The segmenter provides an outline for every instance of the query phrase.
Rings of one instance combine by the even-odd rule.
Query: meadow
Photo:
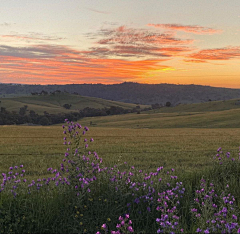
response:
[[[171,111],[158,110],[154,112],[116,116],[85,118],[78,122],[83,126],[69,122],[64,124],[64,129],[61,125],[55,126],[0,126],[0,146],[1,158],[0,171],[3,177],[0,196],[0,233],[164,233],[191,233],[195,232],[204,233],[236,233],[240,231],[238,221],[240,204],[239,155],[240,129],[233,126],[231,118],[225,118],[225,124],[231,128],[215,127],[221,124],[221,117],[216,121],[217,125],[212,128],[205,126],[196,127],[194,118],[199,112],[189,114],[176,112],[172,109],[166,109]],[[237,110],[221,110],[215,111],[215,116],[229,115],[228,111],[232,111],[238,116]],[[179,121],[179,116],[184,114],[193,118],[182,120],[189,124],[175,126]],[[200,112],[210,117],[213,113],[213,109],[207,113]],[[89,129],[84,127],[89,125],[91,120],[93,124]],[[148,127],[143,128],[142,120]],[[173,119],[166,123],[165,118]]]
[[[103,164],[109,166],[127,161],[128,163],[145,170],[150,171],[160,166],[169,168],[173,167],[178,169],[178,173],[183,172],[191,172],[197,170],[201,170],[211,166],[209,162],[215,154],[220,145],[226,151],[237,152],[240,140],[240,129],[231,128],[229,129],[198,129],[194,128],[160,129],[132,129],[124,128],[90,127],[89,135],[96,140],[89,146],[91,151],[96,151],[103,159]],[[21,164],[25,165],[27,172],[26,176],[35,178],[49,174],[46,169],[50,167],[58,167],[64,153],[66,146],[62,144],[63,135],[61,126],[0,126],[0,151],[1,159],[0,171],[5,171],[11,165]]]

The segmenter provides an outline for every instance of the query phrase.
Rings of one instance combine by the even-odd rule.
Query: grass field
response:
[[[59,170],[66,151],[66,145],[63,145],[63,130],[61,126],[50,126],[46,127],[36,126],[0,126],[0,148],[1,156],[0,173],[7,173],[10,166],[24,165],[25,176],[31,189],[31,194],[19,192],[16,200],[11,194],[4,191],[0,193],[0,233],[58,233],[62,231],[66,233],[94,233],[102,229],[101,225],[105,223],[110,230],[115,230],[119,215],[126,214],[127,206],[131,204],[130,216],[133,223],[133,228],[138,232],[145,233],[149,232],[156,233],[160,225],[155,221],[160,218],[160,213],[156,210],[159,193],[151,194],[144,191],[131,193],[131,186],[127,189],[124,180],[115,183],[119,188],[119,192],[115,192],[115,185],[110,183],[111,173],[100,174],[97,182],[91,186],[91,193],[84,193],[78,198],[73,192],[74,187],[57,187],[50,191],[46,185],[39,191],[30,183],[33,179],[53,177],[52,173],[46,169],[50,167]],[[178,206],[176,214],[180,216],[180,228],[184,228],[188,233],[194,233],[198,227],[206,229],[206,220],[212,217],[212,213],[204,214],[204,207],[201,208],[204,220],[197,223],[191,217],[191,212],[194,202],[194,192],[199,186],[199,182],[202,177],[213,180],[216,187],[216,194],[222,191],[229,194],[229,191],[225,191],[226,183],[230,184],[231,192],[235,195],[237,207],[240,206],[239,190],[240,181],[235,175],[239,170],[238,163],[223,167],[223,171],[213,169],[217,167],[212,159],[216,154],[216,150],[221,146],[224,152],[231,151],[231,157],[238,159],[240,136],[240,129],[196,129],[192,128],[164,129],[140,129],[92,127],[84,138],[94,137],[94,141],[89,146],[89,151],[96,151],[103,160],[103,166],[112,167],[118,163],[118,169],[130,171],[133,165],[137,177],[138,170],[143,169],[144,173],[155,172],[161,166],[168,170],[175,167],[175,173],[183,183],[186,190],[184,197],[180,198],[180,207],[176,199],[169,202],[169,206]],[[153,182],[149,180],[144,180],[149,186],[153,186],[158,191],[164,191],[164,184],[159,183],[156,179],[152,178]],[[153,202],[136,204],[135,199],[144,194],[153,198]],[[229,210],[228,221],[237,212]],[[164,182],[168,176],[161,173]],[[173,213],[168,220],[174,222]],[[151,206],[152,212],[148,211]],[[124,164],[125,160],[129,164]],[[169,233],[167,228],[165,233]]]
[[[169,128],[240,128],[240,105],[235,105],[238,103],[238,99],[233,100],[212,102],[197,104],[180,105],[175,107],[164,107],[159,109],[143,112],[140,114],[133,113],[133,114],[113,116],[84,118],[82,121],[83,124],[89,124],[91,120],[94,126],[101,127],[107,127],[112,128],[116,127],[125,128],[135,128],[139,129],[146,128],[152,129]]]
[[[240,167],[239,160],[240,131],[239,119],[240,109],[231,101],[228,108],[219,102],[212,106],[205,104],[206,110],[200,105],[183,106],[180,113],[179,107],[169,108],[163,108],[139,114],[132,114],[113,116],[85,118],[78,122],[83,126],[87,126],[91,129],[81,139],[80,150],[84,150],[84,139],[94,138],[87,151],[96,151],[103,160],[102,168],[108,167],[107,171],[96,175],[98,179],[89,185],[89,191],[80,188],[82,182],[69,174],[68,178],[72,180],[68,187],[59,183],[53,173],[47,170],[50,167],[60,171],[60,165],[63,161],[67,146],[63,144],[64,130],[61,125],[49,126],[0,126],[0,173],[7,173],[4,177],[7,182],[9,171],[23,170],[8,168],[18,165],[24,165],[26,183],[14,181],[3,185],[4,190],[0,191],[0,233],[57,233],[61,232],[70,233],[105,233],[101,225],[105,224],[110,230],[114,230],[120,217],[128,212],[133,223],[132,227],[139,233],[153,233],[165,227],[164,233],[169,233],[171,228],[157,221],[161,218],[162,222],[173,222],[177,233],[183,228],[188,233],[193,233],[200,227],[205,234],[209,230],[215,233],[221,223],[219,218],[218,224],[208,225],[207,220],[212,219],[217,212],[228,209],[228,215],[221,218],[231,226],[221,226],[231,234],[240,231],[240,225],[235,221],[240,209],[240,181],[238,176]],[[183,181],[184,194],[175,190],[176,183],[166,172],[161,172],[158,177],[149,179],[160,166],[167,170],[175,169],[174,174],[178,176],[177,181]],[[79,169],[87,179],[93,176],[87,165],[98,165],[81,160],[78,165],[71,173],[78,173]],[[212,186],[210,182],[214,184],[215,194],[219,198],[214,201],[210,199],[206,206],[195,202],[197,196],[205,202],[207,194],[212,194]],[[236,208],[232,209],[231,204],[227,204],[222,197],[230,193],[234,195]],[[223,167],[213,161],[219,147],[222,147]],[[175,191],[180,194],[179,201],[175,197],[167,198],[162,192],[169,193],[168,182],[171,183],[171,192]],[[178,207],[172,214],[167,208],[158,212],[166,201],[169,207]],[[197,220],[192,207],[197,207],[202,218]],[[127,178],[114,180],[121,174],[126,172]],[[50,187],[44,178],[54,178]],[[204,186],[205,192],[199,194],[198,189]],[[179,215],[179,226],[173,215]],[[225,154],[228,150],[231,154],[228,160]],[[11,194],[15,191],[19,191],[16,198]],[[167,220],[163,219],[163,214],[169,215]],[[80,195],[76,195],[76,189],[79,189]],[[219,205],[213,209],[214,202]],[[76,152],[74,148],[67,152]],[[133,171],[134,177],[129,176]],[[137,189],[134,184],[139,185]]]
[[[90,146],[89,150],[97,152],[103,159],[103,163],[108,166],[127,161],[130,165],[134,165],[140,169],[144,169],[148,171],[154,170],[161,165],[170,168],[174,167],[180,172],[188,172],[203,169],[212,165],[209,163],[219,147],[226,151],[237,152],[240,142],[240,129],[196,129],[192,128],[172,129],[137,129],[92,127],[86,136],[94,138],[94,142]],[[63,136],[61,126],[50,126],[46,127],[36,126],[0,126],[0,152],[1,162],[0,171],[6,171],[10,166],[22,164],[26,167],[27,175],[35,177],[48,175],[47,168],[55,166],[57,168],[60,164],[67,147],[63,145]]]
[[[235,221],[240,212],[240,180],[238,176],[240,168],[239,160],[240,130],[237,120],[240,109],[234,108],[205,111],[198,108],[194,111],[188,113],[188,108],[181,112],[163,108],[154,112],[82,119],[78,122],[91,128],[85,135],[81,137],[81,147],[78,152],[82,155],[80,150],[84,150],[84,138],[94,138],[87,151],[96,151],[103,160],[102,168],[108,167],[106,171],[94,174],[91,169],[95,161],[90,164],[80,158],[79,164],[71,172],[67,178],[72,182],[68,186],[59,184],[64,178],[48,171],[49,167],[59,170],[68,146],[63,144],[64,130],[61,125],[51,126],[0,126],[0,170],[6,181],[12,170],[15,172],[21,168],[10,169],[9,166],[24,165],[26,183],[14,181],[6,182],[6,188],[0,192],[0,233],[97,233],[106,233],[102,225],[110,230],[116,230],[116,225],[121,217],[127,218],[127,211],[132,221],[132,226],[137,233],[154,233],[161,229],[165,233],[169,233],[171,229],[178,233],[183,229],[187,233],[194,233],[201,228],[201,233],[216,233],[216,229],[231,233],[240,232],[240,225]],[[224,154],[219,153],[223,160],[223,165],[212,161],[220,146]],[[84,191],[83,179],[91,179],[93,175],[98,177]],[[179,176],[174,179],[168,175],[165,170],[170,170],[175,168],[174,175]],[[74,155],[75,149],[73,145],[73,151],[67,159],[69,164],[69,159],[77,160]],[[52,177],[51,188],[45,180],[35,180]],[[154,179],[156,172],[161,165],[165,168]],[[222,211],[218,218],[209,224],[209,220],[214,218],[216,213]],[[197,219],[194,212],[195,206],[202,218]],[[131,224],[127,223],[121,230],[125,233]],[[175,223],[171,227],[166,225],[170,222]],[[231,152],[228,159],[224,153]],[[206,203],[195,202],[197,198]],[[216,199],[211,198],[214,190]],[[178,222],[178,218],[174,218],[175,213],[180,217]],[[79,174],[81,180],[73,176]],[[225,200],[232,198],[231,204]],[[183,186],[184,190],[179,190],[179,186]],[[227,209],[227,216],[222,212]],[[15,199],[14,191],[18,192]],[[111,168],[117,164],[118,168]],[[89,126],[91,120],[93,125]]]
[[[139,114],[133,113],[133,114],[85,118],[78,121],[81,125],[90,127],[89,137],[93,137],[95,140],[91,147],[90,151],[96,151],[103,159],[104,164],[111,165],[125,161],[138,167],[150,171],[159,166],[174,167],[178,168],[182,172],[202,169],[210,166],[209,160],[213,157],[219,147],[221,147],[227,151],[237,152],[240,141],[240,112],[239,105],[234,105],[238,100],[228,100],[230,101],[207,102],[209,103],[182,105],[171,108],[163,108],[146,112]],[[66,148],[63,144],[63,137],[61,125],[55,126],[0,126],[0,152],[1,160],[0,171],[5,170],[10,166],[16,164],[24,164],[28,169],[29,176],[47,175],[46,169],[51,166],[58,167],[61,160],[64,155]],[[30,99],[35,100],[46,99],[50,97],[33,97]],[[78,101],[81,99],[86,100],[86,97],[80,97]],[[93,125],[89,126],[91,120]],[[64,99],[65,94],[61,95]],[[67,94],[68,98],[72,96]]]
[[[56,95],[26,96],[10,98],[1,98],[1,107],[5,107],[9,111],[14,111],[18,112],[20,107],[26,105],[28,106],[28,110],[32,110],[39,114],[43,114],[44,110],[51,114],[61,113],[65,113],[69,112],[76,111],[89,107],[93,108],[100,109],[107,107],[108,108],[114,106],[121,107],[125,109],[131,109],[137,106],[134,104],[112,101],[99,98],[89,97],[65,93],[54,94]],[[72,104],[71,109],[66,109],[62,106],[65,104]],[[141,105],[141,108],[148,107],[147,105]]]
[[[160,109],[159,112],[165,112],[163,113],[170,112],[180,112],[178,113],[185,112],[203,112],[220,111],[234,109],[239,109],[240,107],[240,99],[229,99],[231,100],[212,101],[201,103],[185,104],[181,104],[173,108],[167,108],[165,107]]]

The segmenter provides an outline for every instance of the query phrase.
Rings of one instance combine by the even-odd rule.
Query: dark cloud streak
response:
[[[100,11],[92,8],[85,8],[93,12],[104,14],[110,14],[111,12],[104,11]]]

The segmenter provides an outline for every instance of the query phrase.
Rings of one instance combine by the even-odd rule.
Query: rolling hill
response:
[[[100,98],[88,97],[60,92],[53,95],[52,94],[44,95],[25,96],[10,98],[4,98],[0,99],[0,106],[6,108],[7,111],[14,111],[18,112],[20,108],[27,104],[28,110],[32,110],[39,114],[43,114],[45,110],[46,111],[51,114],[64,113],[72,112],[81,110],[87,107],[93,108],[97,109],[108,108],[112,106],[121,107],[125,109],[132,109],[136,107],[136,104],[125,103],[107,100],[102,99]],[[62,106],[65,104],[71,104],[71,108],[67,109]],[[142,105],[139,107],[144,108],[149,107],[146,105]]]
[[[79,84],[57,85],[31,85],[9,84],[0,84],[0,97],[7,97],[29,95],[33,92],[40,92],[42,91],[53,92],[57,90],[80,94],[80,95],[101,98],[114,101],[118,101],[127,103],[144,104],[149,105],[157,103],[164,105],[169,101],[174,106],[180,103],[200,103],[209,101],[226,100],[240,98],[240,89],[220,88],[207,86],[195,85],[158,84],[144,84],[129,82],[126,82],[119,84],[106,85],[102,84]]]
[[[109,127],[132,128],[148,128],[152,129],[157,128],[240,128],[240,110],[239,99],[233,99],[235,100],[221,101],[211,102],[199,104],[191,104],[181,105],[174,107],[164,107],[157,110],[154,110],[143,112],[140,114],[133,113],[122,116],[113,116],[97,117],[85,118],[80,121],[83,124],[88,125],[90,121],[97,127]]]

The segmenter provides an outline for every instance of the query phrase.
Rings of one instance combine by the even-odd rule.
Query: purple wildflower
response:
[[[105,225],[104,223],[102,226],[103,229],[106,229],[107,227],[106,223]]]
[[[131,227],[133,226],[128,226],[128,228],[127,228],[129,232],[134,232],[133,228]]]
[[[233,214],[232,217],[233,219],[237,220],[237,216]]]

